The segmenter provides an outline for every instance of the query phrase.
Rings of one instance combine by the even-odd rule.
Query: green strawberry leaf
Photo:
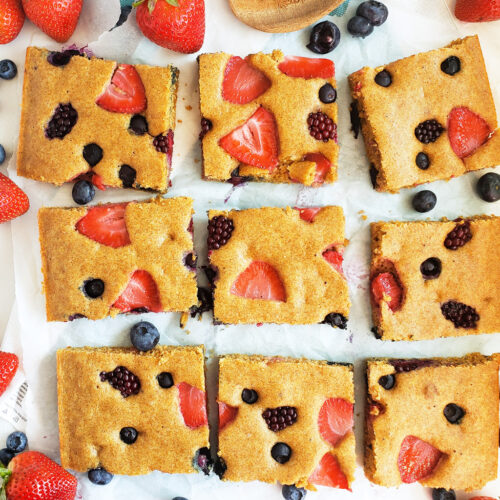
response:
[[[10,477],[12,473],[12,471],[5,467],[4,467],[2,463],[0,461],[0,476],[1,482],[0,489],[0,500],[6,500],[6,490],[5,488]]]
[[[179,6],[179,4],[177,0],[165,0],[168,4],[172,6],[177,7]]]
[[[137,0],[132,3],[132,7],[134,7],[134,8],[139,6],[140,4],[144,3],[145,0]]]

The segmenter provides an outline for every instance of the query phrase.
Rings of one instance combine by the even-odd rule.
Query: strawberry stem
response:
[[[5,467],[0,462],[0,476],[1,480],[0,491],[0,500],[6,500],[6,486],[12,473],[12,471]]]

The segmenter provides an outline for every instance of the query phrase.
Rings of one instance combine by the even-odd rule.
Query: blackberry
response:
[[[337,140],[337,126],[329,116],[322,112],[319,111],[314,113],[310,113],[307,119],[307,123],[311,136],[320,141],[327,142],[331,139],[335,141]]]
[[[141,386],[139,378],[126,368],[122,366],[118,366],[111,372],[102,371],[100,374],[100,378],[101,382],[108,381],[113,388],[119,390],[123,397],[125,398],[131,395],[135,395],[139,393]]]
[[[262,416],[266,422],[267,426],[271,431],[276,432],[280,431],[294,424],[297,420],[297,411],[295,407],[286,406],[283,406],[272,409],[268,408],[262,414]]]
[[[129,445],[135,443],[135,440],[136,442],[138,436],[138,432],[135,428],[131,427],[125,427],[120,430],[120,439],[125,443]]]
[[[50,120],[45,128],[45,136],[49,139],[59,138],[61,139],[71,132],[72,129],[76,123],[78,118],[78,114],[71,104],[70,102],[66,104],[60,104],[56,107]]]
[[[443,413],[446,419],[452,424],[459,424],[466,413],[463,408],[453,403],[449,403],[444,407]]]
[[[445,73],[452,76],[459,72],[461,68],[461,63],[459,58],[455,56],[450,56],[441,63],[441,70]]]
[[[166,154],[170,153],[172,149],[173,143],[173,135],[170,131],[166,136],[161,134],[156,136],[153,141],[153,144],[157,151]]]
[[[332,327],[336,327],[342,329],[346,329],[347,327],[347,318],[341,314],[339,313],[331,313],[327,315],[322,323],[331,325]]]
[[[199,139],[202,140],[207,133],[211,130],[213,126],[211,121],[209,119],[203,118],[201,120],[201,130],[199,135]]]
[[[472,307],[456,301],[449,301],[441,305],[441,311],[446,319],[453,322],[455,328],[475,328],[480,317],[476,310]]]
[[[434,361],[426,359],[395,359],[390,361],[390,363],[395,369],[397,373],[407,372],[415,370],[421,368],[434,365]]]
[[[232,233],[234,229],[234,225],[232,220],[224,216],[220,215],[221,216],[216,216],[209,220],[208,227],[208,237],[207,241],[209,250],[216,250],[227,243],[231,237]]]
[[[380,386],[382,386],[385,390],[389,390],[393,388],[395,384],[396,380],[395,376],[391,374],[389,374],[379,378],[378,382]]]
[[[459,222],[451,232],[449,232],[445,239],[444,244],[445,247],[451,250],[456,250],[464,245],[472,239],[472,234],[470,228],[470,221],[465,221],[463,222]]]
[[[425,144],[436,141],[444,131],[444,127],[435,119],[431,119],[420,123],[415,129],[415,135],[417,139],[421,142]]]

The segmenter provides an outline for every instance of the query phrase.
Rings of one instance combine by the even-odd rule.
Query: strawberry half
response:
[[[322,254],[323,258],[338,272],[343,276],[343,270],[342,266],[343,262],[343,254],[344,248],[340,245],[333,245],[325,250]]]
[[[2,395],[10,384],[16,373],[19,365],[19,360],[16,354],[0,351],[0,395]]]
[[[251,117],[242,125],[220,139],[219,144],[227,153],[242,163],[273,171],[279,163],[278,156],[279,143],[276,123],[273,114],[268,111],[263,107],[259,107]]]
[[[491,130],[486,121],[481,117],[466,107],[457,107],[452,109],[448,117],[448,136],[450,143],[452,149],[459,158],[464,158],[470,155],[484,143],[488,140]]]
[[[431,474],[444,454],[439,450],[430,444],[414,436],[410,435],[405,437],[402,443],[398,457],[398,468],[400,473],[401,479],[403,483],[412,483],[423,479]]]
[[[285,56],[282,62],[278,66],[280,71],[290,77],[299,77],[307,79],[316,78],[327,79],[335,77],[335,67],[333,61],[328,59],[314,58],[310,58],[295,56]]]
[[[316,172],[312,187],[317,187],[323,184],[326,177],[331,168],[331,163],[323,154],[319,153],[307,153],[304,158],[305,161],[311,161],[316,163]]]
[[[114,248],[118,248],[130,244],[130,240],[126,225],[125,214],[127,203],[122,203],[118,204],[110,204],[93,207],[87,210],[87,214],[76,223],[76,229],[83,235],[99,243]]]
[[[26,194],[11,180],[0,172],[0,223],[6,222],[22,215],[29,209],[29,200]]]
[[[144,309],[150,312],[161,312],[162,308],[158,289],[156,283],[151,275],[146,270],[136,270],[132,275],[125,289],[112,306],[124,313],[139,309]]]
[[[318,426],[321,437],[332,446],[336,446],[346,434],[352,430],[354,423],[353,408],[353,404],[346,400],[341,398],[328,398],[323,404],[320,410],[318,418]]]
[[[237,56],[232,56],[227,63],[222,84],[222,97],[227,101],[236,104],[245,104],[250,102],[265,92],[272,84],[265,74],[250,64],[247,59],[243,59]]]
[[[457,0],[455,6],[455,15],[459,20],[467,22],[486,22],[500,19],[500,0]]]
[[[350,490],[347,478],[343,472],[335,456],[328,452],[324,455],[316,468],[308,479],[308,482],[312,484]]]
[[[238,412],[238,408],[229,405],[223,402],[218,402],[219,424],[218,428],[219,432],[235,419]]]
[[[394,275],[389,272],[384,272],[375,276],[371,284],[372,297],[375,303],[379,305],[382,301],[386,302],[390,310],[394,312],[400,309],[402,302],[402,289]]]
[[[132,65],[120,64],[115,70],[110,83],[102,95],[97,99],[96,104],[107,111],[118,113],[139,113],[145,110],[147,106],[145,88],[138,72]]]
[[[43,454],[37,451],[25,451],[14,457],[9,464],[8,469],[1,469],[1,476],[8,481],[5,490],[8,500],[25,500],[29,499],[46,500],[74,500],[77,488],[77,479],[58,464]]]
[[[245,298],[254,299],[269,300],[286,302],[286,294],[284,286],[278,273],[273,266],[265,262],[258,261],[254,261],[241,273],[231,287],[231,294]]]
[[[294,207],[294,209],[298,210],[300,218],[305,221],[311,223],[313,222],[315,217],[319,211],[323,208],[321,207],[314,207],[302,208]]]
[[[180,409],[185,425],[191,429],[195,429],[208,424],[206,405],[206,396],[205,392],[187,383],[183,382],[177,385],[179,396],[179,403]]]

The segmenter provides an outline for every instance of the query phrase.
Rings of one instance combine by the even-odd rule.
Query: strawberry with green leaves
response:
[[[194,53],[200,50],[203,44],[205,31],[205,11],[204,0],[138,0],[134,4],[137,8],[136,17],[139,28],[147,38],[162,47],[181,53]]]

